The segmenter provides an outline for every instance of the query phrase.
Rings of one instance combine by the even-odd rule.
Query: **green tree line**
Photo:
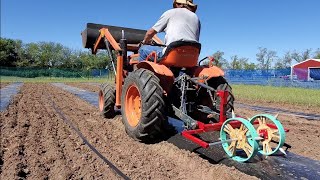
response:
[[[9,67],[23,67],[46,68],[76,69],[86,70],[93,69],[103,69],[108,66],[110,61],[104,50],[96,54],[98,55],[93,55],[88,51],[74,50],[67,47],[59,43],[49,42],[28,43],[24,43],[20,40],[9,39],[5,38],[0,38],[0,66]]]
[[[110,66],[110,60],[105,51],[101,51],[96,55],[92,55],[90,51],[73,50],[59,43],[49,42],[28,43],[24,43],[20,40],[16,40],[4,38],[0,38],[0,66],[9,67],[24,67],[47,68],[79,69],[83,70],[96,69],[103,69]],[[257,63],[250,62],[248,58],[242,57],[235,55],[227,59],[224,56],[224,52],[218,51],[212,54],[214,58],[214,64],[225,69],[243,69],[247,70],[260,69],[282,69],[289,68],[294,63],[300,62],[307,59],[312,58],[320,59],[320,48],[314,51],[311,49],[306,49],[305,51],[299,52],[295,50],[286,52],[283,56],[278,56],[276,51],[261,47],[259,47],[256,56]],[[208,61],[203,63],[208,65]]]
[[[241,69],[245,70],[264,69],[266,70],[271,69],[283,69],[290,68],[292,64],[301,62],[302,61],[313,58],[316,59],[320,59],[320,48],[314,51],[311,49],[307,49],[301,52],[295,50],[291,51],[287,51],[283,56],[278,56],[276,51],[272,50],[268,50],[267,48],[259,47],[256,56],[257,63],[253,63],[249,61],[249,59],[244,57],[240,57],[237,55],[232,56],[228,59],[224,58],[224,52],[220,51],[213,53],[212,57],[214,57],[214,62],[216,66],[222,67],[226,69]],[[208,61],[204,63],[208,65]]]

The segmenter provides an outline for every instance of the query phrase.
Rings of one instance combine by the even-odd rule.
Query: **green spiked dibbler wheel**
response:
[[[221,128],[220,135],[220,139],[223,143],[222,142],[222,146],[227,155],[233,159],[234,160],[239,162],[243,162],[248,161],[255,156],[258,151],[258,143],[256,139],[258,138],[258,135],[254,127],[249,121],[242,118],[231,118],[227,120],[224,123]],[[241,124],[239,128],[235,128],[229,123],[233,122],[237,122],[235,121],[241,122]]]
[[[261,137],[263,137],[263,139],[259,141],[259,153],[263,154],[264,155],[271,155],[276,152],[282,147],[285,142],[285,137],[286,137],[284,129],[282,125],[278,119],[274,116],[267,114],[260,114],[251,118],[250,122],[251,122],[252,125],[256,120],[257,122],[258,120],[259,124],[255,125],[257,134]],[[268,126],[267,124],[273,124],[278,129],[273,129]]]

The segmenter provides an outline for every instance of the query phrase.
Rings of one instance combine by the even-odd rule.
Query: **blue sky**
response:
[[[258,47],[263,47],[277,51],[280,57],[287,51],[292,50],[302,51],[311,48],[315,50],[320,47],[320,0],[193,0],[199,5],[197,13],[202,23],[202,27],[200,40],[202,44],[202,51],[201,56],[209,55],[219,50],[225,52],[225,58],[229,59],[233,55],[237,55],[241,57],[249,58],[251,62],[255,62],[255,56],[258,51]],[[158,19],[164,11],[172,8],[172,0],[121,0],[115,1],[107,0],[103,1],[99,0],[13,0],[1,0],[1,37],[19,39],[26,43],[30,42],[49,41],[61,43],[73,49],[82,49],[81,37],[80,33],[88,22],[143,29],[149,29]]]

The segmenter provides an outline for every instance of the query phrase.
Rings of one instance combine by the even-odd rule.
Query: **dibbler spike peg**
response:
[[[278,119],[279,114],[278,112],[275,116],[276,119]]]
[[[285,155],[286,157],[287,155],[287,154],[283,148],[279,148],[279,151]]]
[[[234,112],[234,110],[232,110],[232,118],[235,118],[236,116]]]

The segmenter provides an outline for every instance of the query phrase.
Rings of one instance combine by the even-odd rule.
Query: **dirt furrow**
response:
[[[14,129],[17,125],[17,120],[16,122],[17,117],[17,113],[9,112],[5,112],[7,113],[1,113],[0,116],[0,175],[1,175],[3,171],[4,157],[4,153],[9,150],[8,149],[7,147],[8,145],[8,137],[12,136],[15,131],[14,130]],[[17,99],[21,98],[21,94],[20,94],[15,98]],[[16,105],[18,101],[14,101],[12,106]],[[11,118],[8,118],[9,117]]]
[[[4,120],[1,124],[1,148],[3,165],[1,175],[1,179],[46,179],[50,178],[55,179],[90,179],[99,178],[104,179],[108,178],[117,179],[113,172],[100,160],[96,163],[97,159],[91,151],[87,148],[73,131],[57,115],[45,95],[46,89],[42,88],[42,85],[36,84],[28,84],[21,89],[24,96],[20,95],[9,108],[9,110],[1,114]]]
[[[2,179],[24,179],[30,172],[28,169],[28,165],[25,158],[25,146],[26,136],[28,135],[28,131],[30,122],[23,119],[23,113],[27,113],[24,110],[25,105],[23,105],[23,102],[18,101],[21,100],[25,97],[23,95],[19,94],[11,107],[15,107],[7,112],[1,114],[2,119],[1,132],[1,144],[2,158],[3,164],[1,174]]]
[[[125,132],[122,124],[119,119],[113,120],[109,120],[102,118],[99,114],[97,109],[80,99],[55,87],[53,92],[58,93],[55,97],[60,97],[64,96],[62,101],[57,98],[53,99],[63,111],[77,126],[81,131],[100,152],[113,162],[129,176],[134,179],[195,179],[199,178],[208,179],[206,178],[225,179],[252,178],[232,168],[222,165],[213,165],[202,159],[193,153],[179,149],[170,143],[164,142],[148,145],[137,142],[127,136]],[[68,102],[68,104],[62,103],[64,102]]]
[[[71,166],[68,162],[61,142],[60,137],[66,138],[70,134],[70,131],[61,131],[66,128],[61,120],[55,115],[55,113],[46,101],[45,96],[37,97],[39,104],[33,106],[37,107],[35,109],[36,116],[32,116],[34,120],[33,126],[34,130],[30,132],[32,132],[34,136],[31,136],[29,141],[31,156],[39,156],[31,159],[34,161],[29,164],[35,164],[34,173],[29,176],[32,179],[43,179],[40,175],[44,176],[44,179],[55,176],[61,179],[65,179],[69,178],[76,173],[72,171]],[[43,93],[40,90],[35,96],[36,96]],[[38,144],[38,146],[34,147],[31,145]],[[56,172],[60,172],[57,175]]]

